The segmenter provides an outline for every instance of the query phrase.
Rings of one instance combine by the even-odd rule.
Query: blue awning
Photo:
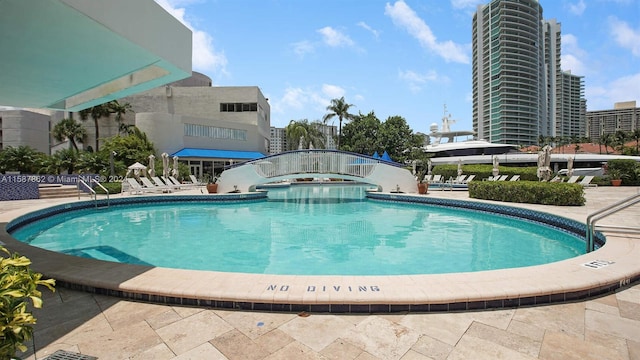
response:
[[[184,148],[170,156],[177,156],[180,158],[197,158],[220,159],[234,159],[251,160],[261,158],[266,156],[260,152],[244,151],[223,150],[213,149],[204,149],[188,148]]]

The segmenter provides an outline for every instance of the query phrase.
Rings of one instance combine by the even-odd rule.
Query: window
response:
[[[220,111],[223,112],[254,112],[258,111],[258,104],[256,103],[221,103],[220,106]]]
[[[247,140],[247,131],[245,130],[225,128],[216,127],[197,124],[184,124],[184,136],[201,137],[206,137],[218,139],[223,139],[245,141]]]

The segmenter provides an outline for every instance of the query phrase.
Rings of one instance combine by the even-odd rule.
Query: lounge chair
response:
[[[148,191],[164,191],[171,192],[171,188],[165,185],[163,186],[158,186],[153,184],[147,177],[141,175],[140,179],[143,184],[145,189],[148,189]]]
[[[454,184],[460,184],[465,182],[465,179],[468,177],[465,175],[460,175],[450,181]]]
[[[519,181],[520,177],[520,175],[513,175],[509,181]]]
[[[477,176],[474,174],[472,174],[468,176],[464,181],[465,184],[467,184],[475,178]]]
[[[442,183],[443,181],[442,175],[438,174],[434,175],[431,181],[428,182],[430,183]]]
[[[131,194],[142,194],[146,192],[145,188],[144,188],[133,178],[126,178],[129,189],[128,192]]]
[[[181,189],[191,187],[196,185],[189,183],[187,183],[183,184],[174,177],[172,176],[167,177],[169,178],[163,178],[167,184],[171,184]]]
[[[576,175],[572,176],[567,180],[567,183],[576,183],[577,179],[578,181],[579,176],[574,176]]]
[[[205,183],[198,181],[194,174],[192,174],[188,176],[191,180],[193,185],[198,186],[202,186],[206,185]]]
[[[508,175],[503,175],[499,176],[499,177],[494,180],[496,181],[505,181],[508,177]]]
[[[578,183],[584,187],[597,187],[597,184],[591,184],[592,179],[593,181],[594,176],[586,176]]]
[[[431,182],[433,179],[433,175],[425,175],[423,179],[424,182]]]
[[[155,176],[151,178],[154,184],[159,187],[168,187],[171,189],[176,190],[180,189],[180,187],[175,185],[168,181],[163,182],[159,177]]]

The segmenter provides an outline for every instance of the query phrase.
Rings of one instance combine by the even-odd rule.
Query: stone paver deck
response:
[[[59,349],[110,359],[640,359],[640,284],[631,284],[613,294],[578,302],[544,306],[512,308],[485,311],[433,313],[401,313],[385,315],[349,315],[252,312],[150,304],[62,289],[52,294],[46,292],[44,309],[35,311],[38,323],[35,327],[35,346],[37,358],[41,359]],[[638,192],[638,188],[599,188],[586,190],[587,206],[563,208],[533,205],[518,205],[584,221],[589,213],[608,204]],[[0,211],[0,221],[5,222],[28,208],[49,206],[61,202],[57,200],[38,201],[4,202]],[[602,222],[640,226],[640,210],[636,207]],[[433,191],[427,195],[467,199],[467,192],[445,192]],[[633,248],[639,245],[638,237],[619,237]],[[35,359],[32,348],[23,358]],[[636,256],[635,265],[640,266]]]

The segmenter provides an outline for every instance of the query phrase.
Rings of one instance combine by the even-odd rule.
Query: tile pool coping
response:
[[[353,313],[424,312],[475,310],[545,304],[579,300],[608,293],[640,280],[640,267],[636,262],[640,256],[640,244],[629,237],[618,234],[608,234],[606,244],[596,251],[560,262],[521,268],[462,273],[427,275],[363,276],[311,276],[254,274],[172,269],[116,263],[75,257],[30,246],[12,238],[7,231],[21,225],[20,221],[33,221],[51,211],[64,211],[95,206],[94,202],[83,201],[63,204],[29,213],[27,217],[1,224],[0,239],[10,249],[31,258],[33,269],[57,280],[58,285],[72,289],[136,300],[167,304],[201,306],[231,309],[272,311]],[[581,223],[538,211],[496,204],[436,198],[407,194],[375,193],[369,197],[379,200],[419,202],[443,206],[466,206],[485,211],[540,217],[544,221],[553,218],[563,220],[552,225],[564,228],[580,228]],[[259,201],[265,194],[258,192],[207,196],[193,195],[129,197],[112,200],[112,204],[125,203],[184,201]],[[583,266],[595,262],[606,265],[599,267]]]

